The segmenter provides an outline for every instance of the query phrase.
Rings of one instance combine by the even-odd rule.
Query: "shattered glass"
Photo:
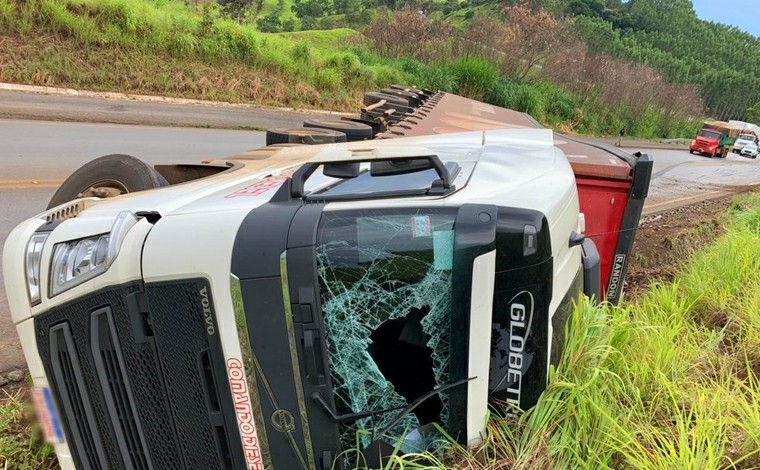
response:
[[[367,445],[398,416],[403,408],[435,387],[447,384],[452,296],[452,270],[455,211],[450,209],[383,210],[324,213],[320,223],[317,256],[322,305],[336,407],[339,412],[378,412],[371,417],[362,419],[342,430],[342,439],[347,446],[354,447],[358,430],[363,447]],[[406,436],[402,449],[419,450],[413,436],[425,435],[413,430],[434,421],[446,426],[448,417],[447,396],[445,392],[428,400],[393,426],[382,438],[393,445]]]

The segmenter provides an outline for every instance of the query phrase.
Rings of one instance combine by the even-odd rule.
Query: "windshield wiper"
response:
[[[379,434],[384,435],[407,415],[423,403],[430,398],[450,389],[464,384],[478,377],[472,377],[438,387],[434,388],[421,396],[406,406],[401,406],[380,410],[364,411],[339,415],[331,408],[329,404],[319,392],[315,392],[311,394],[312,400],[319,405],[323,411],[328,415],[333,422],[344,424],[350,424],[360,419],[369,417],[394,411],[402,410],[391,422],[388,426],[382,430]]]

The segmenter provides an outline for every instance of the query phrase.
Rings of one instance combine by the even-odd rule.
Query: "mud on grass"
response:
[[[727,220],[727,210],[732,204],[732,196],[716,199],[678,208],[664,213],[642,217],[635,239],[625,283],[625,291],[626,299],[633,300],[648,289],[653,282],[663,281],[667,282],[672,281],[679,267],[694,253],[708,246],[725,233],[725,224]]]

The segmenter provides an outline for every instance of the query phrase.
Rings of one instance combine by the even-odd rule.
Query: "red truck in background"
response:
[[[711,157],[717,157],[726,158],[740,134],[741,130],[726,122],[718,121],[708,121],[703,123],[702,127],[693,141],[690,146],[690,153],[696,153],[705,154]]]

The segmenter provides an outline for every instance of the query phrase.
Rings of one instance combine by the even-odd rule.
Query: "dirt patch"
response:
[[[711,243],[724,232],[723,217],[732,201],[732,195],[727,197],[698,203],[659,214],[643,217],[640,222],[633,249],[626,279],[626,297],[630,300],[642,292],[647,290],[651,283],[657,281],[671,281],[679,266],[694,252]]]

